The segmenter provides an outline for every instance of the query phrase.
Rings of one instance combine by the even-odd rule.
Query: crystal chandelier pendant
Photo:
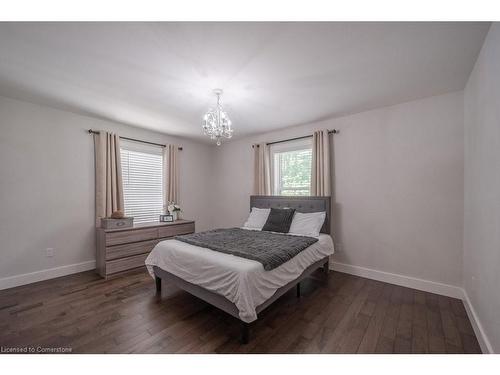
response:
[[[209,136],[212,140],[216,140],[217,146],[220,146],[223,138],[227,138],[228,139],[232,137],[233,130],[231,126],[231,121],[228,115],[223,109],[220,98],[223,92],[223,89],[215,89],[214,93],[217,97],[216,107],[209,109],[207,113],[204,115],[202,128],[205,135]]]

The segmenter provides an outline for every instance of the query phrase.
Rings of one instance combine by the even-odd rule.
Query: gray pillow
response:
[[[269,215],[265,224],[262,229],[264,231],[270,231],[275,232],[288,233],[292,222],[295,211],[296,210],[291,208],[283,209],[271,208]]]

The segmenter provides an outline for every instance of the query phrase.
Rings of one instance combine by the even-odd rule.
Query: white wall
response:
[[[180,156],[180,199],[184,212],[184,217],[194,219],[198,230],[208,229],[210,225],[210,189],[204,188],[211,177],[210,170],[214,147],[141,129],[5,98],[0,97],[0,281],[4,278],[4,285],[9,285],[7,277],[95,260],[93,139],[85,131],[90,128],[114,131],[121,135],[163,143],[173,143],[183,146]],[[55,248],[55,257],[45,258],[45,248]]]
[[[493,22],[465,90],[465,211],[464,222],[464,288],[472,305],[492,351],[500,354],[500,171],[500,24]]]
[[[459,286],[461,282],[463,238],[463,92],[455,92],[314,124],[310,124],[247,138],[222,145],[215,154],[216,173],[215,188],[217,194],[214,204],[214,225],[223,227],[242,224],[248,213],[249,197],[253,187],[252,143],[285,139],[309,134],[318,128],[340,129],[340,134],[333,136],[334,186],[333,232],[337,243],[343,243],[343,251],[334,256],[337,262]]]

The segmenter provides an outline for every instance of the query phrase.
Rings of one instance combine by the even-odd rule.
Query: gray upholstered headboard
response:
[[[320,233],[330,234],[330,203],[331,199],[330,197],[308,196],[250,196],[250,210],[252,207],[261,208],[295,208],[297,212],[307,213],[314,212],[319,212],[326,211],[326,219]]]

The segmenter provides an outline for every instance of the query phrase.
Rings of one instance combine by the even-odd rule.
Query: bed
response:
[[[241,321],[241,341],[247,344],[249,337],[249,325],[257,319],[259,313],[292,288],[297,288],[297,296],[300,297],[300,282],[321,266],[328,275],[329,257],[334,253],[333,242],[330,236],[330,197],[289,197],[267,196],[250,196],[250,208],[295,208],[296,212],[306,213],[317,212],[326,212],[326,217],[318,240],[278,267],[268,271],[257,261],[212,250],[174,239],[163,241],[156,245],[146,260],[146,265],[151,276],[155,278],[157,295],[161,295],[161,282],[166,279],[178,287],[228,313]]]

